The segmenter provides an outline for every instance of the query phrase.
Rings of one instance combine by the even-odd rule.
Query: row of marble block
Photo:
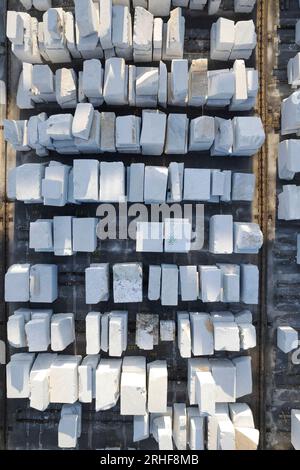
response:
[[[82,360],[81,356],[67,356],[47,353],[36,355],[28,352],[12,355],[7,367],[7,398],[29,398],[31,408],[44,412],[51,403],[63,403],[58,429],[58,446],[62,448],[74,448],[81,433],[82,407],[81,403],[90,403],[95,399],[96,412],[113,408],[120,400],[120,414],[127,416],[133,415],[133,441],[138,442],[153,436],[157,442],[160,450],[184,449],[203,450],[206,445],[208,450],[256,450],[260,433],[255,430],[253,416],[248,405],[235,402],[239,395],[248,394],[252,387],[251,366],[251,358],[241,357],[230,360],[191,359],[188,363],[188,400],[191,406],[175,403],[172,408],[167,404],[168,381],[168,371],[166,361],[157,361],[146,364],[146,357],[126,357],[122,359],[101,359],[97,356],[87,356]],[[207,425],[207,440],[205,431]]]
[[[170,16],[165,23],[161,18],[154,18],[153,14],[139,6],[135,8],[133,18],[127,5],[113,5],[111,0],[101,0],[101,4],[90,0],[75,0],[75,15],[70,11],[66,12],[61,8],[49,8],[44,14],[41,22],[36,18],[27,13],[11,11],[7,11],[7,21],[6,34],[12,45],[12,51],[20,61],[35,64],[42,63],[43,61],[55,63],[70,63],[73,59],[108,58],[116,56],[137,62],[145,62],[158,61],[162,58],[166,60],[183,57],[183,51],[185,31],[185,19],[182,14],[181,8],[176,8],[170,12]]]
[[[214,415],[206,416],[196,407],[189,407],[184,403],[174,403],[172,407],[168,405],[166,413],[147,413],[143,416],[133,416],[133,442],[140,442],[151,437],[157,442],[159,450],[212,450],[256,450],[259,442],[259,431],[255,429],[252,411],[246,403],[216,404]],[[79,401],[74,404],[66,404],[62,406],[60,419],[58,427],[58,447],[65,449],[76,447],[82,431],[82,406]]]
[[[34,163],[24,164],[10,170],[8,174],[8,180],[7,195],[9,199],[23,202],[27,204],[39,203],[48,206],[64,206],[68,204],[93,203],[99,202],[161,204],[167,202],[168,204],[189,201],[213,203],[228,203],[232,201],[253,202],[255,187],[255,175],[251,173],[233,173],[229,170],[190,168],[184,168],[184,164],[173,162],[168,167],[158,166],[149,166],[142,163],[132,164],[126,168],[122,162],[98,162],[98,160],[83,159],[73,161],[73,167],[54,161],[48,164]]]
[[[207,9],[209,15],[217,14],[222,4],[222,0],[131,0],[112,0],[112,5],[125,5],[131,8],[142,7],[150,11],[155,16],[168,16],[170,13],[171,6],[176,7],[183,7],[192,10],[203,10]],[[32,7],[41,11],[45,11],[52,6],[52,0],[20,0],[20,1],[26,10],[30,10]],[[256,3],[256,0],[234,0],[234,11],[238,13],[251,13]],[[93,0],[94,3],[100,3],[100,9],[103,2],[103,0]]]
[[[103,411],[113,408],[118,402],[120,397],[120,415],[129,415],[144,416],[147,412],[154,413],[165,413],[167,409],[168,375],[167,361],[163,360],[151,362],[147,364],[145,356],[126,356],[122,359],[102,358],[98,355],[91,355],[83,357],[76,355],[60,355],[53,353],[41,353],[36,356],[34,353],[18,353],[11,356],[10,361],[7,365],[7,397],[16,399],[21,398],[30,398],[30,407],[43,411],[52,403],[63,403],[72,404],[79,400],[85,403],[91,403],[94,398],[96,411]],[[235,403],[237,399],[252,393],[252,377],[251,358],[247,356],[240,356],[231,360],[227,359],[212,359],[198,358],[188,360],[188,400],[191,405],[198,404],[200,411],[205,414],[214,415],[216,403]],[[210,372],[215,385],[213,390],[203,390],[204,398],[210,403],[209,409],[202,405],[196,392],[200,384],[196,385],[197,375],[201,371]]]
[[[70,216],[57,216],[52,219],[40,219],[30,223],[29,238],[29,247],[37,252],[52,252],[57,256],[71,256],[78,252],[93,253],[97,248],[97,226],[99,218],[78,218]],[[136,241],[136,252],[169,253],[187,253],[194,248],[192,243],[204,243],[204,239],[198,241],[198,234],[192,233],[192,222],[186,218],[165,218],[163,222],[136,222],[136,232],[132,231],[132,235]],[[233,222],[233,216],[216,215],[210,218],[209,245],[209,251],[214,254],[230,254],[234,253],[251,254],[258,254],[263,242],[263,235],[258,225],[253,223]],[[201,250],[202,246],[197,244],[197,251]]]
[[[141,116],[134,115],[120,116],[116,117],[114,113],[100,113],[94,109],[91,103],[78,103],[74,114],[59,114],[48,117],[45,113],[30,117],[29,120],[4,120],[4,137],[17,151],[26,152],[34,149],[39,156],[47,156],[51,150],[63,155],[89,154],[93,153],[114,152],[160,156],[164,153],[174,155],[182,155],[191,152],[199,152],[210,151],[212,156],[253,156],[259,151],[265,141],[265,134],[261,118],[254,116],[237,116],[232,119],[223,119],[218,117],[202,116],[189,120],[186,114],[166,113],[152,109],[142,110]]]
[[[226,351],[235,352],[244,351],[256,347],[256,330],[252,322],[252,314],[247,310],[234,315],[230,312],[215,312],[211,314],[199,313],[177,312],[177,336],[175,320],[159,320],[159,314],[136,314],[135,344],[140,350],[151,351],[161,342],[175,342],[177,337],[177,342],[181,357],[188,358],[195,356],[211,356],[216,351]],[[86,317],[86,354],[99,354],[102,350],[111,356],[120,357],[124,351],[122,345],[123,335],[127,336],[127,312],[117,312],[108,313],[90,312]],[[118,318],[118,329],[113,325]]]
[[[233,264],[221,264],[209,266],[178,266],[174,264],[149,265],[148,282],[148,300],[153,301],[160,301],[162,306],[178,306],[179,296],[182,301],[188,301],[193,302],[199,300],[205,303],[214,303],[218,302],[231,303],[258,304],[259,288],[259,271],[256,265],[248,264],[237,265]],[[113,298],[115,303],[138,303],[143,301],[143,268],[141,263],[123,263],[113,265]],[[106,301],[110,298],[110,284],[109,263],[93,264],[85,270],[86,303],[94,305]]]
[[[257,266],[250,264],[237,265],[233,264],[222,264],[207,266],[195,266],[184,267],[171,264],[149,265],[148,288],[148,299],[154,301],[160,301],[163,306],[177,306],[179,297],[186,301],[191,301],[235,303],[257,304],[259,291],[259,272]],[[52,303],[58,298],[58,292],[57,265],[47,264],[42,264],[30,266],[30,264],[14,264],[7,271],[5,278],[5,302],[14,302]],[[112,266],[113,282],[113,298],[115,303],[139,303],[143,301],[143,263],[133,263],[117,263]],[[110,272],[108,263],[92,264],[85,271],[86,304],[95,304],[108,301],[110,297]]]
[[[192,106],[229,107],[229,111],[242,111],[251,110],[255,105],[259,86],[258,71],[252,68],[246,68],[244,61],[236,60],[232,69],[208,70],[208,62],[205,58],[192,60],[190,67],[187,59],[176,59],[171,61],[171,71],[168,73],[166,64],[161,61],[158,67],[126,65],[125,60],[121,58],[113,58],[105,60],[103,67],[99,59],[84,60],[83,65],[83,70],[77,74],[73,68],[56,69],[55,74],[48,65],[44,65],[24,63],[19,80],[16,103],[20,109],[33,109],[36,104],[49,103],[57,103],[62,109],[75,108],[78,103],[89,102],[97,107],[105,103],[109,105],[145,107],[155,108],[159,105],[165,107],[169,105],[185,107]]]
[[[211,314],[179,312],[177,316],[177,342],[181,357],[188,358],[192,356],[211,356],[216,351],[238,352],[256,347],[256,330],[252,323],[252,314],[248,311],[243,311],[235,316],[230,312],[215,312]],[[75,341],[74,313],[53,314],[53,310],[32,310],[25,308],[20,308],[9,317],[7,325],[7,336],[9,344],[14,348],[28,348],[28,352],[46,352],[49,348],[55,352],[63,351]],[[91,355],[98,354],[102,351],[113,357],[121,357],[127,349],[128,333],[128,311],[114,311],[107,313],[91,312],[86,315],[86,354]],[[176,325],[174,320],[159,320],[159,314],[144,314],[136,313],[135,343],[138,348],[145,351],[152,351],[160,342],[176,342]],[[283,341],[280,344],[283,350]]]

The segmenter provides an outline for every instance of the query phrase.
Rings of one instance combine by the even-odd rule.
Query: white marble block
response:
[[[277,329],[277,345],[280,350],[287,354],[288,353],[298,348],[298,332],[293,328],[289,326],[279,326]]]
[[[140,416],[135,415],[133,419],[133,429],[134,427],[133,434],[133,442],[139,442],[148,438],[149,438],[150,433],[149,426],[149,413],[144,414],[146,415]]]
[[[254,304],[254,305],[258,304],[259,298],[259,271],[257,266],[249,264],[242,264],[241,267],[241,299],[243,303],[248,304]]]
[[[214,354],[214,347],[213,326],[209,315],[204,313],[190,313],[191,332],[192,340],[192,351],[195,356],[208,356]]]
[[[175,341],[176,331],[176,324],[174,320],[161,320],[160,323],[160,341],[164,342],[168,342]]]
[[[58,295],[58,266],[53,264],[37,264],[30,267],[30,302],[35,303],[52,303],[57,299]]]
[[[228,359],[210,359],[210,363],[212,374],[216,384],[216,403],[231,403],[236,401],[237,395],[237,379],[236,368],[234,364]]]
[[[128,356],[123,359],[120,390],[120,415],[145,415],[146,411],[147,392],[146,385],[146,358],[144,357]]]
[[[91,264],[91,266],[85,270],[86,278],[85,282],[86,284],[86,304],[95,304],[109,300],[109,263],[95,264]]]
[[[146,166],[145,169],[144,194],[144,200],[146,204],[155,204],[164,203],[166,200],[167,189],[168,177],[168,169],[164,167],[160,166]]]
[[[34,222],[30,222],[29,243],[29,247],[37,252],[42,251],[49,251],[49,252],[53,251],[53,221],[47,219],[41,220],[43,219],[39,219]]]
[[[149,267],[148,289],[148,299],[151,301],[156,301],[160,299],[161,287],[161,266],[157,266],[151,265]]]
[[[75,328],[74,313],[66,313],[64,314],[56,314],[52,316],[51,321],[51,349],[54,351],[63,351],[64,349],[75,341]]]
[[[85,160],[74,160],[73,164],[74,198],[75,200],[83,202],[98,202],[99,198],[99,162],[96,160],[83,159]]]
[[[291,413],[291,443],[295,450],[299,450],[300,448],[300,411],[292,408]]]
[[[187,414],[186,407],[185,403],[174,403],[173,408],[173,437],[174,443],[178,451],[179,450],[186,450],[187,446]]]
[[[31,312],[31,319],[25,325],[26,340],[29,352],[47,351],[51,341],[50,323],[52,314],[52,310],[42,310],[38,311]]]
[[[187,153],[189,121],[186,114],[180,114],[170,113],[168,116],[167,125],[167,129],[165,151],[166,154],[178,154],[182,155]]]
[[[144,202],[144,185],[145,163],[133,163],[127,170],[127,196],[128,202]]]
[[[73,256],[72,241],[72,216],[58,216],[53,218],[53,234],[54,254],[57,256]]]
[[[206,201],[210,200],[211,196],[211,169],[186,168],[184,171],[184,194],[183,199],[186,201]]]
[[[101,345],[101,312],[89,312],[86,317],[85,321],[86,325],[86,354],[91,355],[99,354]]]
[[[103,91],[103,95],[105,102],[109,105],[124,105],[128,103],[128,67],[125,62],[124,58],[111,58],[106,61],[105,67],[105,71]]]
[[[186,253],[190,251],[192,234],[192,228],[189,219],[181,219],[177,218],[171,219],[166,218],[164,222],[164,251],[171,253]]]
[[[50,371],[50,367],[58,355],[54,354],[48,353],[43,353],[39,354],[33,364],[32,368],[30,372],[30,407],[39,411],[44,411],[48,408],[50,401],[49,378]]]
[[[78,367],[81,361],[81,356],[75,355],[58,355],[50,367],[50,403],[65,403],[74,404],[78,399]]]
[[[252,366],[251,364],[252,360],[250,356],[242,356],[231,359],[236,369],[236,398],[240,398],[251,394],[253,389],[252,386]]]
[[[214,330],[214,349],[217,351],[240,351],[240,344],[239,327],[234,321],[230,322],[217,321],[219,322],[214,322],[213,328]]]
[[[154,413],[165,413],[167,410],[167,403],[168,381],[168,376],[167,365],[166,361],[160,361],[162,360],[149,363],[147,367],[148,369],[148,387],[147,391],[148,395],[148,403],[147,407],[149,412]]]
[[[179,266],[180,282],[180,293],[182,301],[197,301],[199,294],[199,278],[197,268],[197,266]]]
[[[215,415],[216,390],[216,384],[213,377],[211,372],[207,371],[197,371],[195,375],[195,391],[196,401],[198,405],[199,411],[202,414]]]
[[[74,0],[75,6],[75,14],[76,22],[78,26],[81,36],[85,37],[93,34],[98,32],[99,26],[99,15],[95,3],[91,0]]]
[[[108,340],[109,346],[109,355],[116,357],[121,357],[123,352],[125,352],[127,348],[127,339],[128,331],[127,333],[128,317],[128,312],[122,311],[112,311],[109,316],[109,336]]]
[[[30,296],[29,292],[30,272],[30,264],[16,264],[11,266],[10,266],[5,275],[5,302],[28,302]]]
[[[258,224],[252,223],[235,222],[233,226],[234,236],[234,253],[254,254],[258,254],[259,251],[263,244],[263,234]]]
[[[110,409],[114,407],[117,403],[119,399],[120,393],[120,383],[122,360],[118,359],[101,359],[96,371],[96,411],[101,411]]]
[[[178,312],[177,317],[177,330],[178,332],[177,336],[178,340],[178,346],[180,353],[181,357],[186,358],[191,358],[192,344],[191,331],[190,318],[188,312]]]
[[[191,405],[197,405],[196,396],[196,372],[210,372],[211,371],[209,360],[206,358],[188,358],[187,368],[188,372],[187,381],[187,393],[190,406]]]

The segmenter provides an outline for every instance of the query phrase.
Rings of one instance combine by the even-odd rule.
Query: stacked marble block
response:
[[[212,356],[217,352],[223,351],[234,352],[245,351],[256,347],[256,330],[252,322],[252,314],[248,311],[243,311],[235,315],[228,311],[214,312],[210,314],[206,313],[180,312],[177,313],[177,341],[178,347],[181,357],[186,358],[190,358],[193,356]]]
[[[4,120],[4,138],[18,151],[27,151],[34,149],[39,156],[46,156],[52,150],[64,155],[93,153],[98,154],[105,152],[136,153],[145,155],[184,154],[190,152],[210,151],[212,156],[253,156],[259,151],[265,140],[265,134],[261,119],[254,116],[238,116],[228,120],[206,116],[202,116],[189,120],[185,114],[166,114],[158,110],[144,109],[141,117],[135,115],[121,116],[116,117],[114,113],[100,113],[94,109],[91,103],[78,103],[74,114],[63,114],[53,115],[49,117],[43,113],[24,121]]]
[[[37,252],[52,252],[56,256],[71,256],[78,252],[82,252],[91,253],[95,251],[97,247],[97,241],[96,228],[98,219],[94,218],[79,218],[68,216],[57,216],[52,219],[39,219],[34,222],[30,222],[29,243],[29,248],[33,249]]]
[[[74,313],[53,314],[53,310],[32,310],[25,308],[20,308],[14,312],[14,314],[9,317],[7,325],[7,335],[9,344],[15,348],[28,348],[28,352],[46,352],[50,346],[52,351],[62,351],[75,341],[75,330]]]
[[[253,20],[235,22],[225,18],[219,18],[212,26],[210,39],[211,49],[210,56],[212,60],[220,61],[224,61],[240,59],[248,60],[251,56],[257,44],[257,37]]]
[[[48,164],[34,163],[20,165],[9,172],[7,195],[9,199],[21,201],[25,203],[40,203],[46,206],[64,206],[68,204],[73,204],[103,202],[124,202],[154,204],[187,201],[215,203],[244,202],[252,202],[255,188],[255,176],[250,173],[233,173],[229,170],[190,168],[184,168],[184,164],[173,162],[168,167],[156,166],[147,166],[143,163],[134,163],[127,167],[121,162],[100,162],[90,159],[80,160],[74,159],[73,167],[52,161]],[[39,248],[52,251],[53,243],[51,236],[51,220],[39,220],[32,230],[37,229],[47,238],[43,238],[45,244],[41,246],[42,240],[37,240],[36,246],[33,238],[32,248],[38,250]],[[75,237],[79,244],[76,251],[83,251],[77,228],[81,224],[86,227],[90,242],[89,246],[94,247],[92,232],[92,217],[85,220],[73,221]],[[109,183],[114,174],[114,187]]]
[[[232,69],[226,69],[207,71],[207,59],[197,59],[193,60],[189,69],[187,59],[175,59],[171,61],[171,72],[167,72],[166,64],[161,61],[158,67],[151,67],[126,65],[124,58],[114,58],[105,60],[104,70],[99,59],[84,60],[83,65],[83,70],[78,74],[72,69],[65,68],[56,70],[55,75],[48,65],[23,63],[23,69],[20,76],[17,95],[17,104],[20,109],[33,109],[36,104],[43,103],[57,102],[62,109],[75,108],[78,103],[90,102],[94,106],[101,106],[104,102],[108,104],[125,106],[152,107],[174,105],[183,107],[192,106],[228,107],[232,111],[243,111],[250,110],[255,106],[258,89],[258,71],[252,68],[246,68],[244,60],[236,60]]]
[[[75,19],[72,12],[67,12],[60,8],[50,8],[44,13],[42,23],[32,17],[28,13],[8,11],[8,17],[6,34],[12,45],[12,51],[20,61],[37,64],[43,61],[55,63],[69,63],[74,59],[108,58],[117,56],[128,60],[153,62],[161,59],[168,60],[175,58],[182,58],[185,32],[185,21],[180,8],[176,8],[170,12],[170,17],[164,22],[159,18],[154,18],[153,14],[139,6],[135,7],[134,18],[132,18],[128,5],[112,3],[112,0],[101,0],[101,2],[90,0],[74,0],[75,6]]]

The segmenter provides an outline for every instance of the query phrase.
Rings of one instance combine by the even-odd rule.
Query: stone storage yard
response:
[[[121,402],[112,410],[95,412],[95,403],[82,404],[82,433],[77,446],[84,449],[113,447],[150,449],[158,446],[153,438],[133,443],[133,410],[127,407],[125,397],[135,393],[125,384],[130,382],[127,356],[146,356],[148,363],[155,360],[167,361],[168,377],[168,403],[190,403],[187,396],[188,364],[184,352],[180,354],[176,341],[160,343],[152,349],[145,351],[138,348],[137,344],[145,347],[145,338],[137,339],[139,331],[144,332],[140,321],[136,333],[136,313],[159,314],[159,320],[177,320],[177,311],[203,312],[232,311],[236,314],[250,304],[254,323],[259,335],[262,321],[261,306],[256,307],[257,298],[246,299],[248,295],[254,293],[245,291],[242,295],[243,303],[239,304],[239,299],[224,299],[225,305],[218,302],[218,296],[210,298],[211,292],[204,289],[204,273],[201,277],[202,289],[202,301],[182,300],[165,299],[150,301],[147,296],[148,278],[148,265],[163,266],[162,284],[169,274],[166,264],[177,266],[200,266],[203,272],[208,264],[219,274],[215,264],[225,263],[261,265],[261,255],[256,254],[260,247],[260,243],[249,252],[235,246],[224,246],[218,231],[218,222],[223,225],[219,214],[230,216],[227,221],[229,240],[233,235],[233,222],[260,222],[259,192],[253,204],[237,199],[229,202],[205,203],[206,235],[204,249],[198,252],[178,253],[166,252],[162,254],[151,253],[137,250],[133,241],[104,241],[96,252],[83,253],[79,251],[68,257],[62,256],[59,250],[54,254],[29,250],[31,222],[41,219],[55,220],[57,216],[96,217],[97,202],[61,207],[25,204],[20,200],[6,203],[8,225],[7,230],[10,249],[7,258],[7,268],[16,263],[28,263],[32,266],[41,263],[58,265],[58,298],[53,306],[55,313],[70,312],[74,314],[76,338],[72,335],[72,325],[60,326],[60,320],[51,318],[51,350],[64,350],[63,354],[86,354],[86,315],[91,309],[86,303],[85,270],[96,263],[130,263],[137,262],[143,264],[143,299],[133,298],[139,302],[134,305],[129,291],[128,296],[129,303],[120,308],[129,312],[124,324],[122,316],[110,317],[110,331],[122,324],[121,345],[111,355],[118,356],[126,349],[121,386]],[[231,170],[236,173],[255,171],[261,184],[255,159],[243,156],[229,158],[223,156],[211,157],[207,145],[200,154],[193,151],[186,153],[152,156],[154,152],[145,148],[145,156],[132,153],[108,153],[104,155],[60,156],[51,149],[48,157],[39,157],[29,147],[18,151],[15,160],[15,153],[11,146],[7,147],[7,168],[29,163],[56,161],[72,166],[74,160],[85,159],[114,162],[122,162],[126,165],[143,162],[147,166],[159,165],[167,168],[171,162],[184,163],[185,168],[191,168]],[[65,400],[55,395],[46,411],[41,412],[29,407],[29,400],[7,400],[6,418],[7,422],[6,445],[10,448],[23,448],[26,433],[26,448],[57,448],[58,422],[63,430],[76,426],[79,419],[78,410],[73,411],[72,418],[61,417],[61,405],[55,404]],[[209,57],[209,30],[217,18],[208,16],[206,12],[184,11],[186,22],[184,57],[190,60]],[[195,338],[193,352],[195,356],[212,354],[221,360],[225,357],[233,360],[227,363],[230,370],[246,370],[242,363],[239,369],[239,345],[233,344],[237,337],[238,324],[236,319],[229,324],[215,325],[215,352],[198,351]],[[8,119],[27,119],[33,114],[32,110],[19,110],[14,103],[21,65],[12,54],[8,56]],[[263,400],[260,386],[260,348],[250,349],[253,373],[253,391],[241,400],[249,403],[254,414],[256,427],[261,429],[259,407]],[[232,120],[234,116],[250,116],[252,111],[243,112],[205,106],[204,115]],[[150,413],[157,412],[151,398],[156,394],[150,389],[155,386],[156,374],[165,373],[165,364],[153,365],[153,371],[149,372],[148,407]],[[118,290],[114,283],[114,292],[110,289],[101,300],[106,301],[95,309],[103,313],[118,308]],[[252,14],[242,15],[233,13],[233,2],[224,2],[218,15],[237,21],[252,18]],[[68,113],[74,114],[74,110],[61,110],[60,106],[54,102],[50,104],[37,104],[34,114],[45,112],[49,115]],[[164,112],[186,113],[190,120],[202,115],[202,108],[182,108],[169,102]],[[208,377],[199,377],[200,390],[198,400],[205,413],[209,404],[205,402],[211,374],[207,371]],[[99,107],[99,111],[114,111],[118,117],[133,114],[132,109],[118,103],[113,107],[107,102]],[[70,328],[69,342],[55,346],[55,333],[61,328]],[[192,326],[201,321],[201,316],[191,315],[189,319],[183,315],[177,325],[177,336],[183,324],[190,321]],[[209,71],[228,67],[228,63],[209,60]],[[253,276],[256,282],[257,275],[250,265],[241,271],[243,276]],[[6,312],[11,316],[22,304],[8,303]],[[214,366],[213,376],[222,375],[222,362],[217,361]],[[71,65],[77,73],[82,70],[82,60],[74,60]],[[158,429],[168,428],[168,418],[163,418],[157,423]],[[246,52],[247,66],[259,67],[253,55],[250,60]],[[201,422],[191,418],[197,436]],[[142,371],[145,367],[141,359],[135,367]],[[73,12],[73,5],[62,4],[65,9]],[[228,431],[221,426],[219,432],[226,437]],[[10,2],[9,9],[18,10],[14,2]],[[128,330],[127,350],[123,340]],[[135,107],[134,114],[141,117],[141,111]],[[96,410],[107,407],[96,402]],[[139,372],[135,372],[136,380],[143,378]],[[61,64],[52,66],[54,71],[61,68]],[[166,406],[160,402],[158,413]],[[218,352],[225,347],[231,353]],[[262,142],[253,150],[252,155],[259,149]],[[28,368],[33,365],[28,355]],[[183,412],[174,407],[174,414]],[[15,348],[10,348],[10,353],[18,352]],[[173,427],[173,440],[177,431]],[[240,148],[239,155],[246,154]],[[65,447],[66,443],[60,442],[61,447]],[[76,369],[76,356],[73,360]]]

